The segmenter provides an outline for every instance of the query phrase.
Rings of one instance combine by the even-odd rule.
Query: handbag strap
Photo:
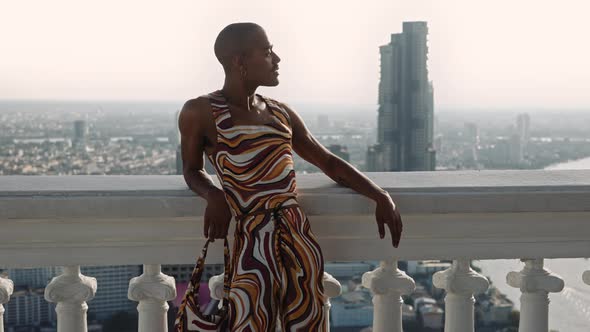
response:
[[[209,244],[212,240],[208,238],[202,250],[201,256],[198,258],[189,283],[189,290],[193,290],[194,296],[197,297],[199,293],[200,282],[205,265],[205,261]],[[230,262],[229,245],[227,237],[224,240],[224,296],[222,302],[222,307],[220,310],[220,315],[225,315],[228,310],[228,305],[230,285],[229,278],[230,271],[229,266]],[[200,307],[198,299],[194,298],[196,309],[200,311]]]

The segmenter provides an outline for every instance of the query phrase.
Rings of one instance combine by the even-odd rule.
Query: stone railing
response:
[[[543,268],[543,258],[590,257],[590,171],[470,171],[455,172],[367,173],[370,178],[388,191],[397,203],[404,219],[404,233],[399,249],[393,248],[389,237],[379,240],[374,215],[375,203],[347,188],[340,187],[322,174],[298,175],[300,202],[310,219],[313,231],[319,239],[326,260],[350,261],[365,260],[382,260],[381,266],[363,276],[362,284],[372,290],[374,306],[374,331],[402,331],[400,295],[412,292],[415,282],[397,267],[397,260],[453,259],[451,268],[433,275],[433,285],[446,290],[445,332],[474,331],[473,295],[487,289],[488,281],[469,267],[470,259],[492,259],[521,258],[524,263],[524,269],[507,274],[508,284],[521,290],[520,332],[547,332],[548,292],[560,292],[564,285],[562,279]],[[160,264],[191,264],[205,242],[202,236],[202,217],[206,203],[188,190],[180,176],[100,176],[38,177],[0,176],[0,267],[65,266],[63,274],[53,279],[46,287],[45,299],[57,303],[58,332],[86,331],[86,310],[97,289],[96,279],[80,274],[80,266],[95,265],[144,264],[144,274],[130,281],[129,298],[139,302],[139,331],[166,331],[167,301],[176,296],[173,278],[161,274]],[[13,282],[0,277],[0,318],[13,290]],[[215,241],[210,251],[208,262],[220,263],[222,259],[221,241]],[[326,276],[330,295],[337,295],[340,289],[336,281]],[[579,277],[590,283],[590,271]]]

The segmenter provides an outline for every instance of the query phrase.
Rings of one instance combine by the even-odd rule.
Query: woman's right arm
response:
[[[213,239],[226,237],[232,215],[225,199],[223,191],[213,183],[211,176],[204,170],[204,162],[205,142],[207,123],[213,121],[210,105],[208,101],[204,96],[187,101],[184,105],[180,113],[178,123],[181,136],[181,153],[183,164],[183,174],[185,181],[190,189],[198,195],[207,201],[207,207],[205,212],[204,227],[204,237]]]

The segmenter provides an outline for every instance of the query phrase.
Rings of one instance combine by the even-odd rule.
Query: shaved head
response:
[[[227,26],[220,32],[216,39],[214,46],[214,52],[219,62],[226,68],[229,62],[233,56],[243,54],[247,52],[251,46],[249,43],[252,35],[257,32],[264,32],[263,28],[257,24],[248,22],[244,23],[234,23]]]
[[[278,77],[278,64],[281,60],[277,54],[275,53],[266,33],[262,27],[254,23],[234,23],[225,27],[219,34],[216,39],[214,46],[215,54],[218,60],[222,65],[225,73],[226,81],[235,84],[246,85],[250,87],[267,86],[275,86],[279,84]]]

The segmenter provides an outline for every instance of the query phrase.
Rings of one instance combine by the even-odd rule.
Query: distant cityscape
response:
[[[19,106],[23,110],[13,110],[12,103],[0,102],[0,175],[81,175],[85,174],[112,175],[152,175],[177,174],[177,136],[174,120],[177,105],[163,106],[159,113],[153,112],[139,113],[113,110],[91,103],[83,104],[80,111],[69,110],[74,107],[64,101],[63,106],[23,101]],[[553,164],[590,156],[590,134],[587,130],[590,120],[590,114],[528,111],[522,114],[519,110],[484,111],[446,110],[434,116],[433,145],[436,156],[436,170],[487,169],[542,169]],[[346,106],[347,112],[337,113],[322,112],[321,108],[310,110],[300,106],[299,111],[311,132],[326,147],[362,171],[370,171],[371,150],[378,144],[376,116],[366,116],[371,110],[361,106],[356,113]],[[317,168],[295,155],[296,171],[300,173],[319,172]],[[138,107],[134,105],[120,104],[113,108]],[[44,107],[48,109],[47,114],[36,110]]]
[[[379,48],[381,56],[378,106],[332,106],[331,110],[308,106],[296,107],[314,136],[332,152],[362,171],[435,171],[505,169],[542,169],[554,164],[590,156],[590,115],[559,110],[554,112],[534,110],[434,110],[435,91],[433,82],[429,81],[427,64],[428,54],[427,40],[428,26],[426,22],[404,22],[402,33],[392,34],[390,43]],[[145,104],[140,103],[0,101],[0,175],[182,175],[182,164],[177,120],[180,103]],[[52,277],[61,274],[61,268],[4,269],[17,286],[4,315],[7,332],[34,331],[55,332],[55,306],[43,300],[43,289]],[[141,266],[110,266],[106,267],[82,267],[82,273],[96,277],[99,285],[97,295],[89,304],[89,331],[113,331],[110,326],[128,326],[128,331],[136,329],[136,303],[127,299],[128,279],[141,274]],[[332,300],[331,331],[367,331],[372,324],[373,310],[369,290],[360,286],[360,276],[378,267],[378,262],[362,262],[348,263],[326,262],[326,270],[339,280],[343,287],[343,295]],[[449,268],[451,263],[443,261],[406,261],[399,264],[417,283],[416,292],[404,298],[403,317],[405,331],[442,331],[444,313],[443,291],[432,286],[431,273]],[[519,315],[510,301],[493,286],[485,294],[477,295],[476,322],[479,331],[516,331]],[[185,287],[194,265],[171,265],[161,267],[164,273],[175,277],[179,291]],[[298,173],[314,173],[320,170],[294,154],[295,168]],[[204,283],[212,276],[223,272],[222,265],[211,265],[203,277]],[[173,318],[175,307],[172,303],[169,315]],[[206,165],[210,174],[214,174],[210,165]]]

